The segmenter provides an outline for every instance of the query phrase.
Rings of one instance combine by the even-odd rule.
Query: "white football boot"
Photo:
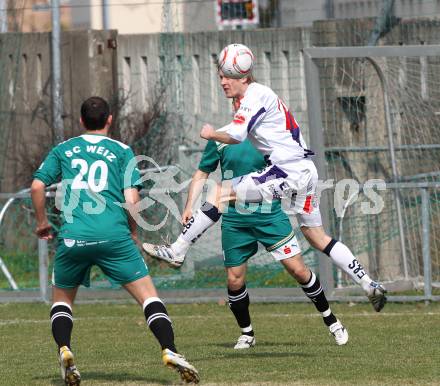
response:
[[[162,352],[162,358],[163,362],[166,366],[179,372],[181,378],[184,382],[189,383],[199,383],[200,379],[198,372],[183,356],[168,349],[164,349]]]
[[[67,346],[62,346],[59,351],[59,361],[61,373],[61,376],[64,381],[65,385],[70,386],[76,386],[80,385],[81,377],[79,372],[74,363],[74,358],[73,354]]]
[[[245,335],[241,335],[238,339],[236,344],[234,347],[234,349],[248,349],[255,346],[256,342],[256,340],[254,336]]]
[[[183,264],[186,256],[179,256],[172,250],[170,246],[164,245],[158,245],[146,243],[142,243],[143,250],[152,257],[159,260],[164,261],[169,265],[174,268],[180,268]]]
[[[339,345],[345,345],[348,341],[349,337],[347,329],[345,328],[339,320],[336,320],[338,321],[329,326],[330,333],[332,334],[335,339],[336,344]]]

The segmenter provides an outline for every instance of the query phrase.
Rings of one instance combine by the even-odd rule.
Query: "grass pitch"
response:
[[[167,307],[174,322],[177,348],[200,370],[201,385],[440,385],[440,304],[412,304],[388,304],[383,312],[375,314],[370,305],[333,304],[332,308],[348,329],[351,338],[346,346],[337,346],[311,304],[252,304],[251,311],[257,342],[256,348],[237,352],[232,348],[240,332],[227,306],[214,304],[172,305]],[[178,375],[162,365],[159,346],[147,327],[140,308],[133,304],[99,304],[77,305],[74,310],[75,319],[72,346],[84,385],[171,385],[180,383]],[[47,304],[1,304],[0,309],[0,385],[62,385],[56,359],[56,348],[51,336]]]

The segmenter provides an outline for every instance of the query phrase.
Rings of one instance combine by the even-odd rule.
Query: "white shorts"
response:
[[[293,257],[301,253],[301,248],[300,250],[299,244],[295,236],[290,239],[290,240],[286,241],[282,241],[280,244],[267,249],[267,251],[271,253],[272,257],[277,261],[281,261],[285,259]]]
[[[261,171],[253,172],[243,176],[232,179],[232,187],[236,194],[238,201],[245,202],[259,202],[266,201],[281,200],[283,209],[286,213],[297,214],[299,225],[314,227],[322,225],[321,216],[319,210],[319,199],[316,195],[316,189],[318,181],[318,176],[316,168],[313,161],[305,159],[280,165],[270,165]]]
[[[296,214],[296,216],[298,223],[300,227],[304,226],[312,228],[313,227],[317,227],[322,226],[322,220],[319,208],[319,204],[316,208],[314,207],[311,213],[300,213]]]

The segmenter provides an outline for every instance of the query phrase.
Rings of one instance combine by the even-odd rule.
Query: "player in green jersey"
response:
[[[34,175],[31,192],[37,223],[36,232],[39,238],[48,239],[52,238],[45,208],[45,187],[61,180],[62,194],[61,202],[57,205],[61,211],[63,223],[60,231],[54,266],[52,291],[53,303],[50,313],[53,336],[57,344],[62,377],[67,385],[80,385],[81,378],[70,349],[71,334],[73,326],[72,308],[79,285],[89,285],[90,268],[96,264],[114,282],[123,286],[142,307],[148,325],[161,345],[164,364],[177,370],[184,382],[199,382],[197,370],[176,350],[172,325],[165,306],[158,296],[147,267],[136,245],[137,235],[136,222],[124,208],[134,207],[139,200],[140,179],[139,172],[133,165],[134,155],[130,147],[107,136],[112,119],[108,103],[103,98],[93,97],[86,100],[81,107],[81,124],[86,129],[83,135],[70,139],[54,147]]]
[[[258,251],[258,243],[262,244],[273,257],[283,265],[290,275],[296,279],[323,317],[323,321],[328,327],[338,345],[346,344],[348,340],[348,332],[331,310],[318,278],[304,263],[300,253],[300,249],[288,217],[281,209],[281,204],[279,200],[271,203],[245,205],[232,202],[224,213],[221,227],[222,231],[222,243],[224,262],[227,274],[227,283],[229,306],[242,330],[234,349],[246,349],[254,346],[256,342],[249,312],[249,305],[250,301],[245,282],[248,259]],[[182,216],[182,222],[185,226],[192,220],[192,209],[197,198],[200,194],[204,184],[210,173],[214,172],[220,163],[222,180],[228,180],[265,167],[265,162],[261,154],[247,140],[240,144],[232,146],[217,143],[213,141],[208,141],[197,170],[193,176],[189,189],[187,201]],[[151,254],[151,244],[144,243],[143,247],[146,252]]]

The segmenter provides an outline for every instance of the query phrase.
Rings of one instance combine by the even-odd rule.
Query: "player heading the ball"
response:
[[[289,210],[296,214],[302,232],[312,246],[328,255],[336,265],[346,272],[357,283],[362,287],[376,311],[380,311],[386,303],[386,290],[382,285],[371,279],[365,270],[347,246],[327,235],[323,228],[317,192],[318,174],[312,158],[314,154],[308,147],[302,135],[299,124],[282,99],[270,88],[256,82],[253,76],[254,56],[249,48],[241,44],[231,44],[224,48],[219,56],[218,69],[219,80],[226,97],[234,100],[234,114],[231,122],[217,130],[209,124],[203,125],[200,132],[201,138],[221,143],[233,145],[241,143],[248,138],[268,163],[263,170],[252,172],[216,186],[208,195],[206,201],[184,228],[177,240],[172,245],[153,245],[147,243],[143,245],[145,251],[154,257],[164,260],[175,266],[182,265],[186,254],[191,245],[210,227],[219,220],[230,201],[247,202],[256,202],[280,200],[288,203]]]

